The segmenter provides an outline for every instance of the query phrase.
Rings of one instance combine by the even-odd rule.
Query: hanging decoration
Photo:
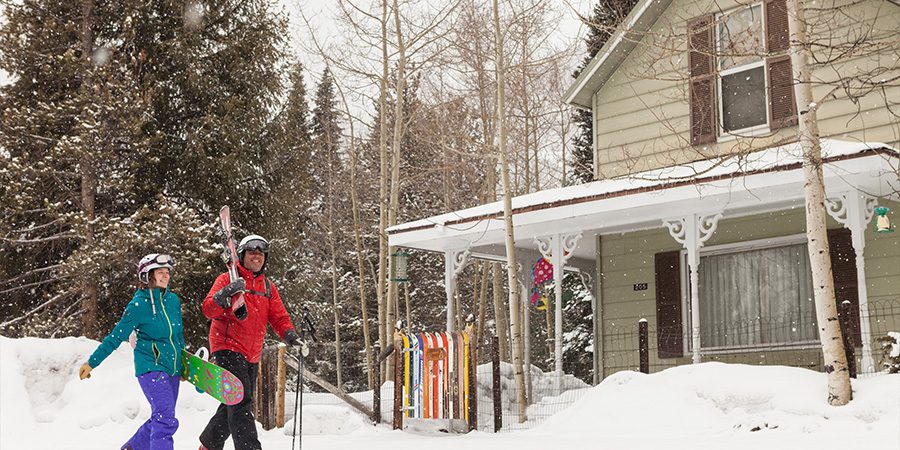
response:
[[[531,304],[538,310],[546,310],[548,303],[547,296],[543,289],[549,280],[553,280],[553,267],[549,260],[542,257],[537,260],[532,269],[533,288],[531,289],[532,293],[530,299]]]
[[[889,219],[887,215],[890,211],[888,207],[883,206],[879,206],[875,208],[875,212],[877,216],[875,224],[875,233],[885,233],[894,231]]]

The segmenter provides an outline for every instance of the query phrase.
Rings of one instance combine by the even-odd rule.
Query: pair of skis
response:
[[[220,209],[219,216],[224,248],[222,258],[226,265],[228,272],[230,281],[233,282],[240,278],[237,269],[237,262],[239,258],[232,232],[230,212],[230,208],[226,205]],[[231,309],[236,318],[243,321],[247,316],[247,309],[244,298],[244,292],[239,292],[232,297]]]

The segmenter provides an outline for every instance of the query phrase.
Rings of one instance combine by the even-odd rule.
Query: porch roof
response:
[[[751,153],[710,159],[688,164],[653,170],[628,176],[542,191],[513,198],[513,221],[518,248],[534,249],[534,237],[558,233],[604,234],[662,227],[662,221],[689,213],[724,212],[725,218],[802,206],[804,195],[801,151],[797,142]],[[397,225],[387,230],[390,245],[441,252],[448,250],[466,249],[497,256],[506,255],[503,245],[505,238],[502,201],[486,204]],[[855,188],[874,196],[898,199],[898,151],[882,143],[862,143],[823,139],[824,175],[827,195]],[[575,251],[574,257],[591,260],[595,258],[594,239],[583,239]]]

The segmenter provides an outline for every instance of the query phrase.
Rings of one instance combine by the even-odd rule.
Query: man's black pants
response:
[[[261,450],[261,445],[258,438],[253,411],[253,396],[257,379],[258,369],[258,364],[248,362],[242,354],[228,350],[222,350],[212,353],[211,361],[232,373],[242,382],[244,389],[244,399],[236,405],[227,406],[221,403],[200,437],[200,441],[208,450],[221,450],[230,435],[233,439],[235,450]]]

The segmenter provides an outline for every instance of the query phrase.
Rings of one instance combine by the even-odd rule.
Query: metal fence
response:
[[[543,423],[587,394],[591,386],[571,375],[556,376],[553,372],[544,372],[534,365],[524,379],[531,381],[525,385],[527,408],[520,412],[517,400],[520,389],[516,383],[512,365],[499,359],[497,339],[478,349],[477,386],[477,429],[490,432],[524,430]],[[786,316],[781,319],[740,321],[707,327],[701,335],[701,346],[704,340],[726,344],[712,349],[701,347],[701,360],[763,365],[781,365],[823,371],[821,347],[817,336],[804,335],[798,323],[815,326],[815,318]],[[651,373],[691,362],[690,338],[683,333],[673,336],[662,336],[646,321],[636,320],[630,325],[619,322],[617,329],[604,332],[602,378],[623,370]],[[900,299],[875,299],[868,303],[869,331],[862,330],[860,342],[852,342],[852,333],[844,333],[846,339],[851,339],[848,355],[857,377],[871,377],[884,373],[886,358],[877,339],[892,331],[900,331]],[[393,385],[388,382],[381,387],[381,409],[384,423],[390,423],[393,409]],[[684,344],[682,356],[662,358],[658,355],[659,341],[678,339]],[[340,400],[329,394],[307,394],[304,404],[341,404]],[[868,341],[873,363],[872,367],[863,367],[862,341]],[[372,391],[350,394],[368,406],[372,406]],[[286,408],[292,410],[292,397],[288,396]],[[842,313],[842,321],[852,314]]]
[[[764,365],[782,365],[807,368],[818,371],[823,371],[823,361],[820,342],[817,334],[804,332],[801,327],[817,328],[815,317],[800,317],[787,316],[768,320],[754,319],[714,325],[701,329],[701,360]],[[859,333],[859,340],[855,339],[847,320],[855,317],[855,313],[841,313],[843,335],[847,343],[849,362],[858,377],[867,377],[875,375],[883,370],[885,361],[878,338],[886,335],[890,331],[900,331],[900,299],[883,299],[870,301],[868,306],[869,330],[862,329]],[[636,320],[633,324],[619,324],[616,329],[605,332],[603,347],[603,377],[622,370],[640,370],[639,326]],[[689,332],[673,334],[661,334],[652,326],[648,331],[649,349],[649,373],[657,372],[676,365],[690,363],[692,352]],[[658,349],[674,342],[683,343],[683,352],[680,357],[661,356]],[[872,360],[869,367],[863,367],[863,342],[868,342]],[[715,347],[706,346],[706,342],[720,343]]]

